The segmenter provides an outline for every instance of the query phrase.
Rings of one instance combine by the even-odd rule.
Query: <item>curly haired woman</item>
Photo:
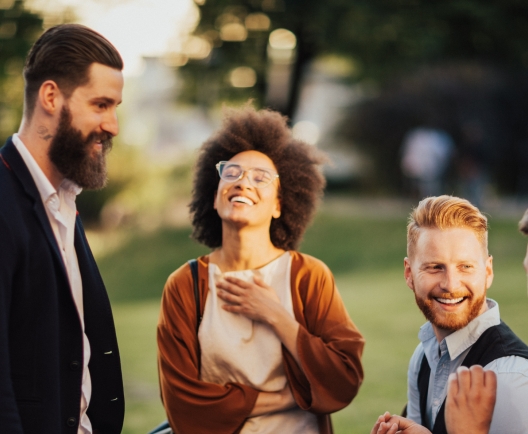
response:
[[[201,321],[198,332],[192,273],[187,263],[170,275],[164,290],[158,328],[159,368],[162,397],[171,427],[176,433],[209,434],[253,433],[324,434],[333,432],[329,414],[347,406],[357,393],[363,377],[361,361],[364,340],[348,315],[329,269],[320,261],[295,250],[314,213],[325,184],[319,168],[325,159],[314,148],[292,138],[285,119],[278,113],[267,110],[256,111],[248,106],[229,112],[221,129],[202,146],[196,169],[191,209],[194,238],[212,249],[211,254],[198,258],[198,275]]]

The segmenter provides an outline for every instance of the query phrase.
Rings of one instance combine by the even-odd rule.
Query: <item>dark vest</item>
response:
[[[469,367],[476,364],[485,366],[496,359],[509,356],[518,356],[528,359],[528,346],[517,337],[513,332],[502,320],[499,325],[491,327],[484,332],[471,348],[464,360],[462,366]],[[420,397],[420,409],[422,424],[424,426],[429,426],[426,410],[430,374],[431,370],[425,355],[424,354],[422,361],[420,370],[418,376],[418,386]],[[434,434],[447,434],[444,415],[445,409],[445,398],[437,416],[432,432]]]

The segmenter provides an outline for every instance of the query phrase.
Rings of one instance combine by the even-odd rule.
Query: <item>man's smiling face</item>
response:
[[[464,327],[472,320],[486,310],[486,291],[491,285],[493,278],[492,257],[487,254],[487,249],[477,237],[473,230],[466,228],[452,228],[444,230],[436,229],[421,229],[411,257],[405,258],[404,265],[405,269],[404,273],[407,284],[414,292],[416,301],[426,318],[432,323],[438,337],[442,338],[455,331]]]
[[[106,182],[106,155],[112,147],[112,138],[119,132],[116,110],[122,98],[123,79],[122,72],[104,65],[95,63],[90,66],[88,83],[75,89],[62,108],[58,127],[49,149],[49,157],[51,161],[63,176],[75,182],[83,188],[96,189],[102,188]]]

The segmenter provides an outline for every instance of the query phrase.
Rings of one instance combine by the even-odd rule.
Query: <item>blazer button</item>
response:
[[[70,364],[70,369],[73,371],[75,371],[79,369],[80,367],[80,362],[78,361],[72,361]]]
[[[77,419],[75,417],[71,417],[67,419],[66,423],[69,427],[73,427],[77,425]]]

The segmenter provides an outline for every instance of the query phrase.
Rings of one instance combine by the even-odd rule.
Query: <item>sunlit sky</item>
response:
[[[193,30],[198,18],[198,10],[193,0],[43,0],[27,0],[26,4],[32,8],[47,13],[53,13],[66,7],[71,7],[78,18],[78,22],[86,25],[101,33],[114,44],[121,54],[125,63],[124,74],[129,76],[139,74],[141,70],[141,57],[161,55],[169,51],[177,51],[184,36]]]

